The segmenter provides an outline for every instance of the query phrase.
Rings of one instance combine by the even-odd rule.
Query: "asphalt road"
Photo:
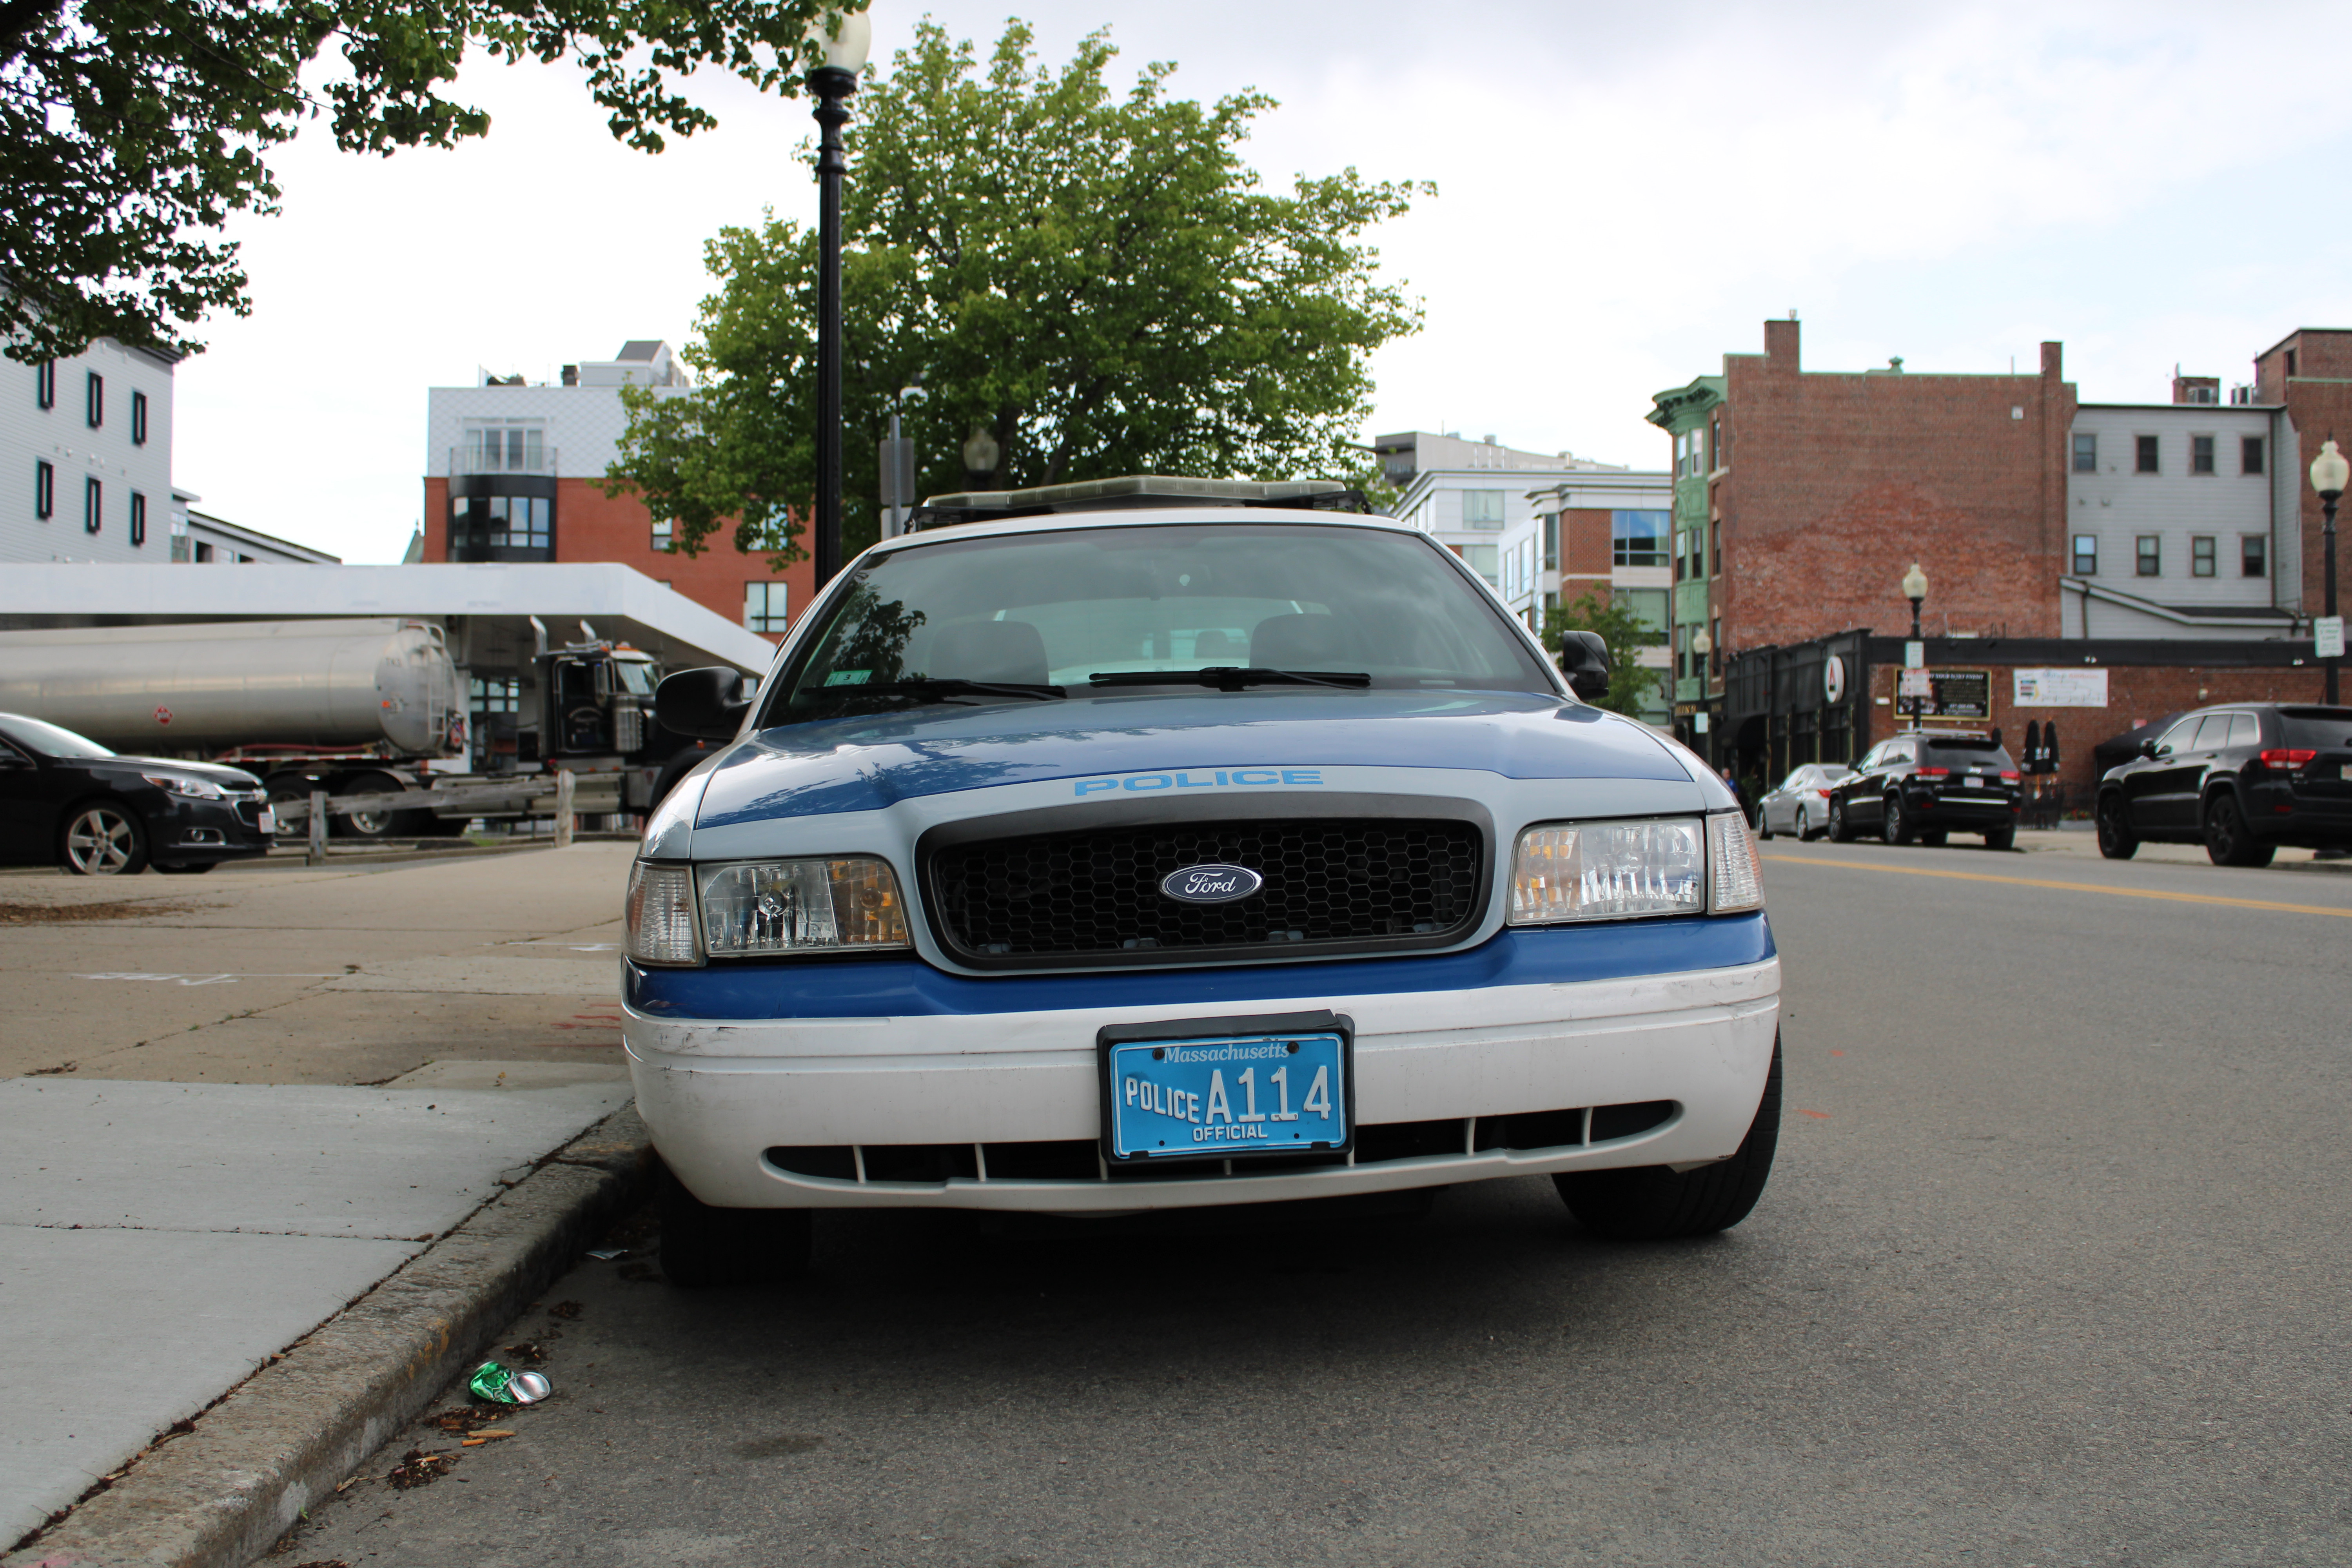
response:
[[[1168,1226],[1104,1221],[1043,1233],[908,1214],[821,1217],[816,1278],[793,1289],[686,1295],[650,1277],[645,1256],[582,1265],[511,1335],[541,1345],[558,1395],[499,1424],[517,1435],[468,1448],[429,1428],[399,1436],[273,1561],[392,1567],[887,1563],[952,1565],[1401,1563],[2295,1564],[2352,1561],[2352,1392],[2344,1344],[2352,1198],[2345,1111],[2352,1005],[2352,875],[1780,841],[1766,846],[1768,886],[1786,970],[1788,1116],[1778,1172],[1749,1222],[1703,1244],[1612,1247],[1580,1235],[1540,1178],[1451,1190],[1423,1218],[1232,1213]],[[404,1449],[451,1450],[444,1479],[401,1491],[381,1479]]]

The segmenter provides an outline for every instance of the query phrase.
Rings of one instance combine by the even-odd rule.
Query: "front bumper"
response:
[[[164,863],[204,863],[266,855],[271,847],[272,834],[262,832],[258,821],[268,804],[262,799],[214,801],[165,795],[163,805],[147,816],[151,858]]]
[[[1778,1028],[1779,963],[1761,914],[1507,932],[1466,954],[1257,968],[968,979],[911,961],[664,972],[626,969],[625,1038],[640,1110],[664,1158],[698,1198],[727,1208],[919,1206],[1083,1213],[1276,1201],[1567,1170],[1713,1162],[1735,1152],[1756,1113]],[[1355,1020],[1357,1127],[1413,1127],[1412,1154],[1339,1164],[1235,1163],[1152,1173],[1149,1181],[1076,1170],[1051,1177],[1005,1176],[1036,1151],[1093,1143],[1101,1134],[1095,1039],[1105,1025],[1329,1008]],[[1655,1102],[1672,1104],[1664,1121],[1630,1136],[1517,1147],[1478,1131],[1483,1120]],[[929,1180],[874,1180],[862,1154],[840,1175],[803,1174],[770,1159],[775,1149],[908,1150],[970,1151]],[[874,1166],[903,1171],[904,1159],[876,1159]]]

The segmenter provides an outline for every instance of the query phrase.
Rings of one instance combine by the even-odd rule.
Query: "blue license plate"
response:
[[[1338,1029],[1108,1042],[1104,1050],[1107,1097],[1106,1154],[1113,1162],[1339,1152],[1349,1147],[1351,1093],[1348,1037]]]

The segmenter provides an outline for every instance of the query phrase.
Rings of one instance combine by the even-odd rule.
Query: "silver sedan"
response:
[[[1827,828],[1828,821],[1828,798],[1834,784],[1851,775],[1853,769],[1843,763],[1805,764],[1794,769],[1778,787],[1764,795],[1759,805],[1758,837],[1769,838],[1778,833],[1788,833],[1806,841]]]

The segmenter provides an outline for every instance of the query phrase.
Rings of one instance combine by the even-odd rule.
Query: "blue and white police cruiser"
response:
[[[663,1267],[682,1285],[773,1278],[805,1266],[814,1209],[915,1205],[1070,1214],[1278,1201],[1549,1173],[1580,1222],[1612,1237],[1689,1237],[1738,1224],[1765,1185],[1780,1123],[1779,967],[1750,837],[1735,799],[1704,763],[1652,730],[1579,700],[1607,683],[1599,639],[1570,640],[1569,678],[1458,557],[1400,521],[1328,509],[1328,487],[1132,480],[934,500],[928,528],[866,550],[800,618],[752,701],[722,669],[673,675],[656,698],[665,725],[733,741],[682,782],[651,818],[626,893],[625,1041],[639,1106],[663,1162]]]

